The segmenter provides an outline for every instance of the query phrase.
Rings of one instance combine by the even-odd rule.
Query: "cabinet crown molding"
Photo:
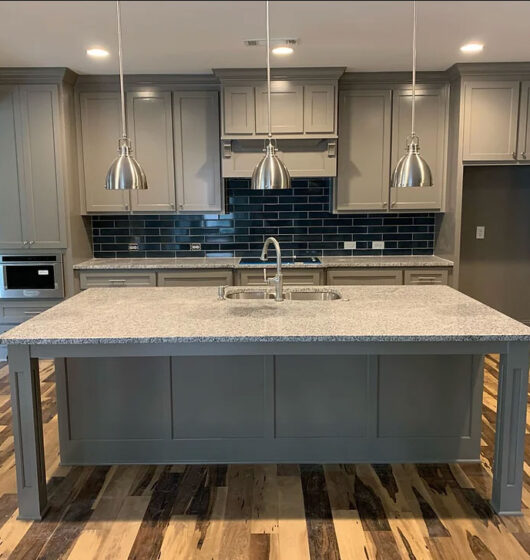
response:
[[[397,85],[412,84],[412,75],[410,71],[404,72],[345,72],[339,80],[339,86],[342,88],[347,88],[351,86],[363,86],[368,85],[373,88],[374,85],[392,87]],[[448,82],[448,77],[445,71],[428,71],[417,73],[417,84],[442,84]]]
[[[271,68],[271,75],[272,79],[304,80],[337,80],[345,73],[346,67],[305,67],[299,68],[293,67],[291,68]],[[222,68],[220,69],[213,69],[213,72],[220,81],[231,80],[251,81],[254,80],[266,80],[266,68]]]
[[[219,89],[219,84],[217,78],[212,74],[125,74],[124,81],[126,90],[136,89],[144,87],[171,89],[189,89],[193,88],[210,89]],[[119,91],[119,76],[116,74],[106,74],[104,75],[83,75],[79,76],[76,83],[76,88],[84,90],[92,89],[99,90]]]
[[[72,85],[76,82],[78,75],[73,71],[65,67],[2,67],[0,70],[0,83],[5,84],[55,84],[64,83]]]
[[[478,77],[485,76],[489,79],[495,79],[496,75],[500,78],[515,77],[520,77],[524,75],[530,76],[530,62],[485,62],[483,63],[456,63],[446,70],[447,75],[453,80],[462,77]]]

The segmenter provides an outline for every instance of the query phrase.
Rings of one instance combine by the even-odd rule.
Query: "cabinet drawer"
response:
[[[403,284],[403,271],[394,269],[344,269],[329,269],[327,272],[327,285],[399,285]]]
[[[94,287],[152,287],[156,286],[156,273],[149,271],[144,272],[136,271],[116,271],[94,272],[81,271],[80,276],[80,287],[82,290]]]
[[[167,287],[201,287],[210,286],[233,285],[233,272],[230,270],[218,269],[210,270],[182,270],[167,272],[158,272],[158,286]]]
[[[48,300],[35,302],[31,301],[2,301],[0,304],[0,324],[5,325],[14,325],[19,324],[43,312],[61,302],[63,300]]]
[[[282,269],[283,281],[284,285],[320,285],[324,284],[324,275],[322,269],[311,270],[303,269]],[[265,285],[263,271],[263,269],[252,269],[250,270],[240,270],[238,273],[238,285],[247,286]],[[276,268],[267,268],[267,276],[272,278],[275,274]]]
[[[437,269],[406,269],[404,273],[405,284],[433,284],[448,285],[448,271],[444,269],[439,270]]]

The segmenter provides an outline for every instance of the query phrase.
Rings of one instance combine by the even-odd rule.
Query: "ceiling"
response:
[[[124,0],[122,6],[126,73],[205,73],[216,67],[263,67],[264,53],[262,48],[243,46],[244,39],[264,38],[264,1],[130,1]],[[402,1],[298,1],[274,0],[271,4],[271,37],[297,37],[301,42],[292,56],[272,59],[275,66],[345,66],[352,71],[397,71],[410,69],[411,3]],[[116,73],[115,1],[0,1],[0,66],[66,66],[80,73]],[[530,1],[419,1],[418,6],[418,69],[423,70],[442,70],[459,61],[530,61]],[[485,42],[485,50],[477,55],[463,55],[458,48],[468,41]],[[86,57],[86,49],[93,46],[104,47],[112,53],[105,61]]]

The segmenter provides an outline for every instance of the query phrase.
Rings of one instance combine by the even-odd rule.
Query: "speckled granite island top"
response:
[[[296,342],[477,341],[530,341],[530,328],[486,306],[451,288],[443,286],[348,286],[322,289],[341,293],[342,299],[334,301],[306,301],[218,300],[216,288],[101,288],[91,289],[73,297],[2,335],[2,342],[9,344],[104,344],[218,342]],[[234,292],[246,288],[229,288]]]
[[[228,258],[185,257],[183,258],[94,258],[74,265],[74,269],[79,270],[142,270],[175,269],[224,268],[262,268],[263,264],[240,265],[240,257]],[[288,268],[324,268],[347,267],[361,268],[368,267],[453,267],[453,262],[434,255],[418,256],[396,255],[398,256],[365,256],[343,257],[326,256],[320,257],[321,264],[299,263],[281,265]],[[272,266],[276,263],[272,258],[268,263]]]

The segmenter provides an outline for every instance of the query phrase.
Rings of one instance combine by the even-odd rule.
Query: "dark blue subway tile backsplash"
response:
[[[292,189],[283,191],[251,191],[247,179],[230,179],[226,184],[227,214],[181,215],[105,215],[92,217],[94,256],[106,258],[123,257],[246,256],[259,256],[265,238],[270,235],[277,237],[286,256],[323,255],[343,256],[362,255],[424,255],[433,253],[435,217],[433,213],[367,214],[332,214],[330,209],[332,184],[331,179],[294,179]],[[385,241],[385,249],[372,249],[372,241]],[[343,249],[346,241],[356,241],[357,249]],[[201,243],[201,251],[191,251],[191,243]],[[130,251],[129,243],[137,244],[138,250]]]

